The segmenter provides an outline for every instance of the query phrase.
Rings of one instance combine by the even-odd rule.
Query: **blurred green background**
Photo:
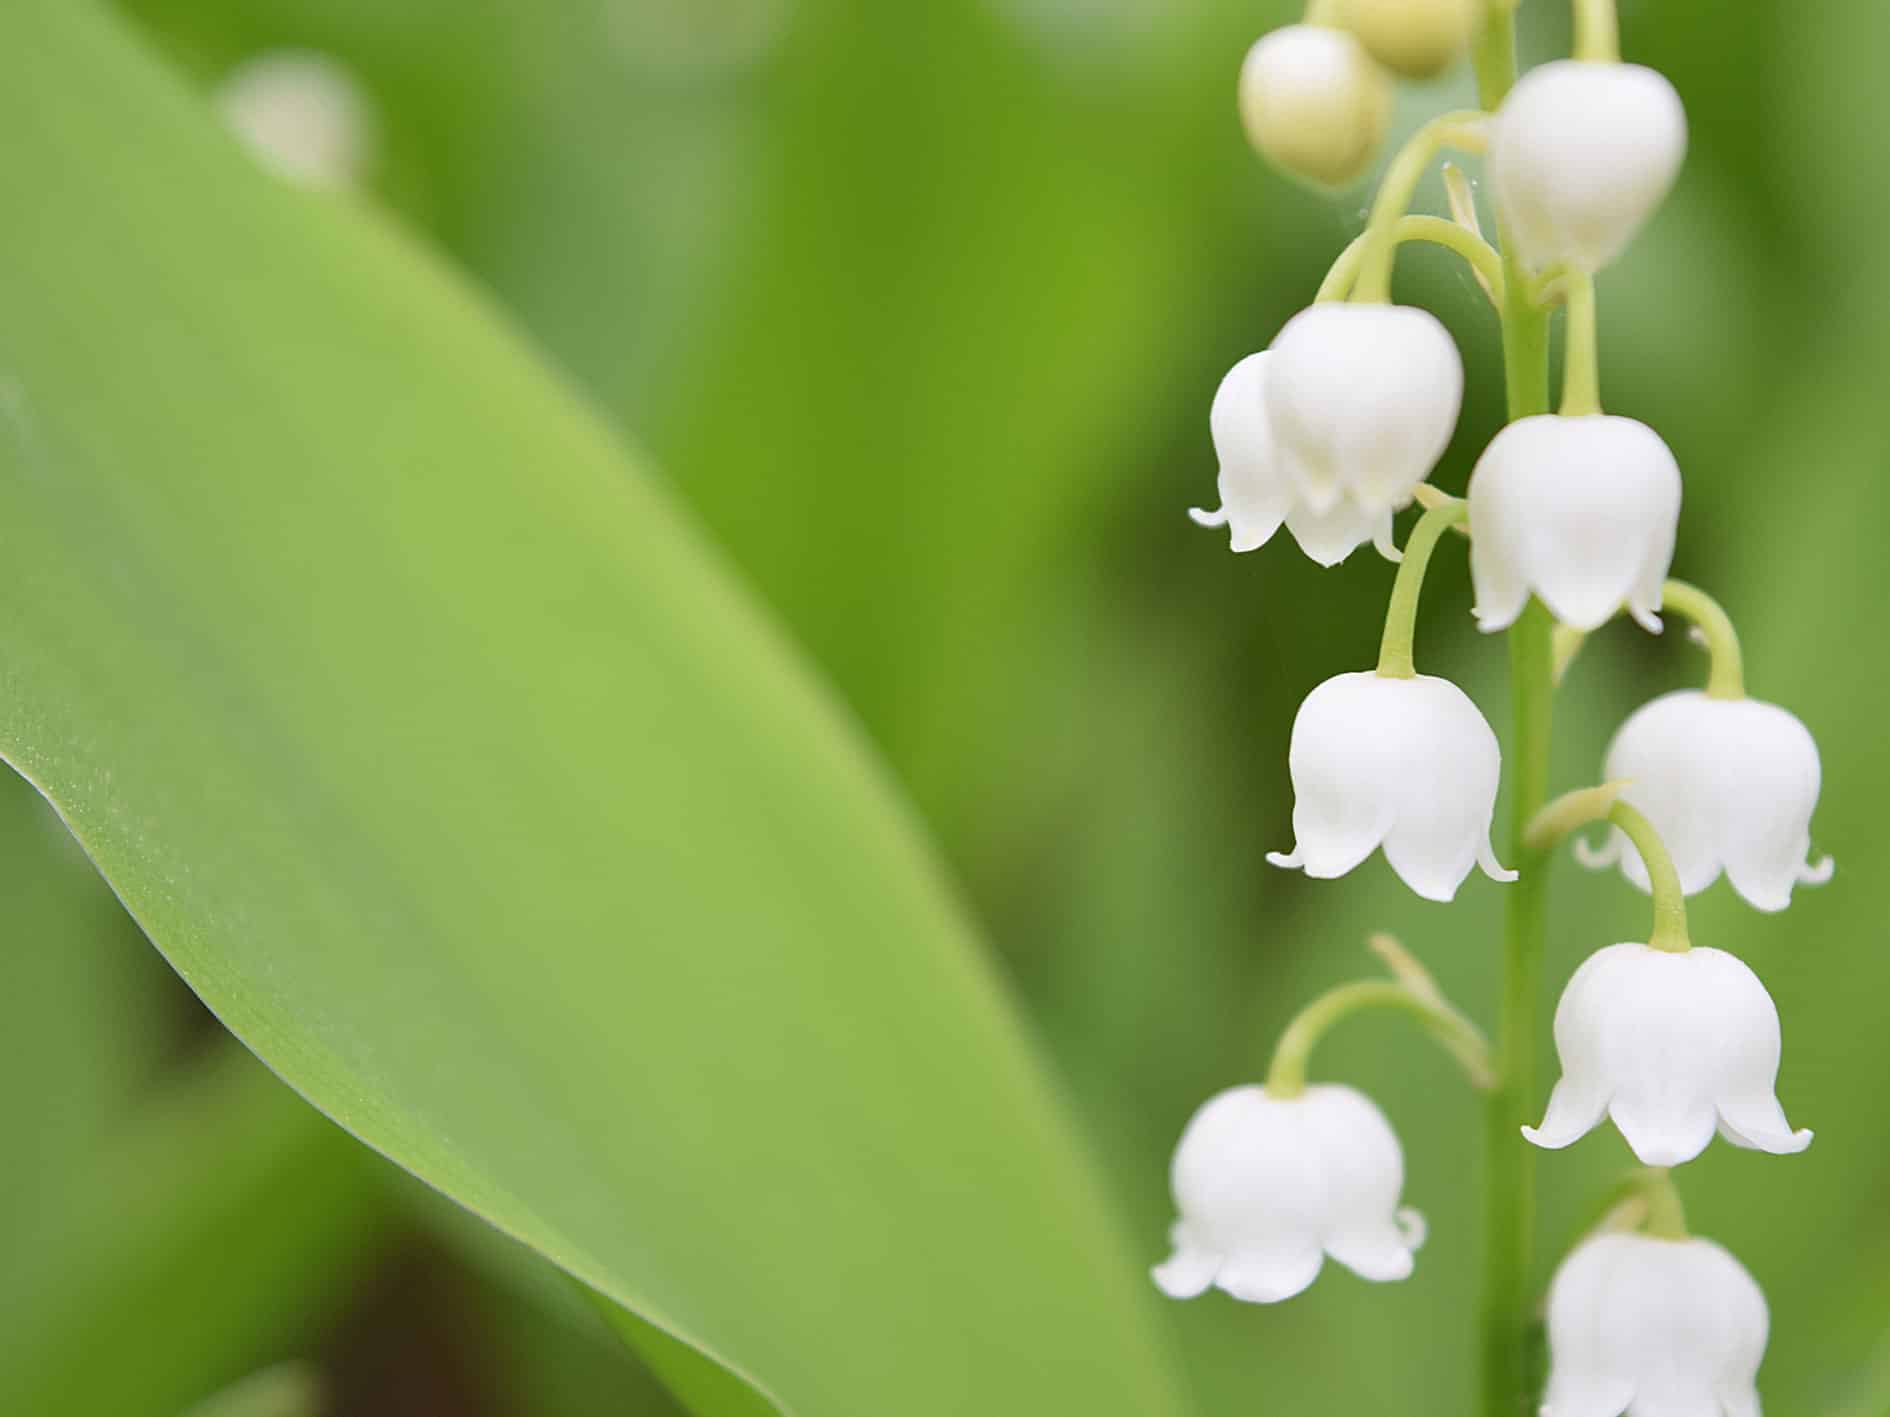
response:
[[[1260,1070],[1279,1023],[1313,992],[1366,968],[1365,933],[1395,931],[1480,1018],[1493,1004],[1499,889],[1475,878],[1450,910],[1415,899],[1378,862],[1337,884],[1267,870],[1261,854],[1290,841],[1285,735],[1305,690],[1373,654],[1391,570],[1368,553],[1323,573],[1282,543],[1238,559],[1181,513],[1214,497],[1205,411],[1220,374],[1269,339],[1360,225],[1363,197],[1319,198],[1265,172],[1243,144],[1230,96],[1243,51],[1286,7],[1192,0],[138,0],[123,7],[206,92],[246,57],[285,46],[334,56],[372,100],[382,147],[371,196],[482,285],[659,466],[852,706],[930,822],[1043,1034],[1148,1260],[1164,1255],[1167,1152],[1195,1104]],[[1604,401],[1664,433],[1688,476],[1677,571],[1722,596],[1745,634],[1752,691],[1793,707],[1820,738],[1828,786],[1813,835],[1840,863],[1835,883],[1763,918],[1719,886],[1696,904],[1695,936],[1750,960],[1778,1000],[1788,1041],[1780,1095],[1817,1145],[1787,1161],[1717,1147],[1681,1176],[1695,1229],[1727,1243],[1763,1283],[1775,1322],[1762,1388],[1775,1412],[1890,1415],[1890,1030],[1885,1030],[1889,758],[1880,741],[1890,564],[1874,538],[1890,512],[1890,266],[1880,260],[1890,12],[1871,1],[1622,0],[1627,54],[1668,72],[1688,103],[1693,148],[1675,195],[1600,290]],[[168,1416],[281,1359],[311,1362],[336,1413],[669,1413],[669,1401],[562,1284],[341,1136],[227,1041],[156,958],[30,791],[0,792],[0,890],[17,940],[0,967],[5,1103],[23,1143],[0,1169],[9,1262],[0,1285],[0,1385],[83,1353],[65,1412]],[[1428,1213],[1432,1237],[1409,1284],[1376,1288],[1334,1271],[1297,1302],[1263,1310],[1212,1297],[1168,1312],[1204,1411],[1463,1413],[1472,1403],[1479,1115],[1446,1061],[1394,1024],[1357,1024],[1323,1049],[1317,1068],[1371,1091],[1406,1142],[1409,1201]],[[1589,646],[1558,702],[1557,785],[1592,780],[1610,731],[1637,702],[1703,672],[1695,650],[1616,628]],[[1437,310],[1462,344],[1472,381],[1460,438],[1436,480],[1455,491],[1500,417],[1493,321],[1472,281],[1442,254],[1414,248],[1400,264],[1400,296]],[[1502,649],[1473,631],[1460,551],[1447,548],[1433,577],[1419,652],[1506,726]],[[1556,882],[1550,987],[1590,950],[1643,929],[1644,898],[1565,863]],[[1628,1154],[1610,1132],[1542,1162],[1544,1250],[1562,1244]],[[1401,125],[1470,98],[1462,74],[1401,92]],[[1562,8],[1526,0],[1526,58],[1562,51]]]

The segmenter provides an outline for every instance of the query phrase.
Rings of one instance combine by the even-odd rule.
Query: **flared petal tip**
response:
[[[1630,604],[1626,607],[1630,616],[1641,628],[1654,635],[1662,635],[1664,627],[1660,616],[1651,609]],[[1598,629],[1599,625],[1580,627],[1589,630]]]
[[[1504,867],[1496,856],[1493,846],[1486,840],[1478,854],[1478,865],[1489,879],[1504,884],[1512,883],[1519,879],[1519,871]]]
[[[1814,863],[1808,861],[1798,870],[1797,884],[1814,887],[1826,885],[1833,879],[1835,871],[1835,862],[1833,856],[1827,855]]]
[[[1472,607],[1477,628],[1481,633],[1488,634],[1500,633],[1511,627],[1519,616],[1520,611],[1506,611],[1486,612],[1480,607]]]
[[[1268,863],[1276,867],[1293,870],[1302,869],[1304,865],[1303,855],[1297,847],[1290,854],[1275,851],[1267,853],[1265,858]]]
[[[1548,1150],[1557,1150],[1564,1149],[1585,1134],[1586,1128],[1579,1131],[1553,1131],[1547,1126],[1546,1121],[1542,1127],[1523,1126],[1519,1129],[1523,1138],[1537,1147]]]
[[[1188,518],[1197,526],[1209,529],[1216,529],[1226,526],[1229,520],[1228,514],[1223,507],[1212,511],[1197,507],[1190,507],[1187,511]]]
[[[1191,1300],[1203,1294],[1212,1286],[1219,1263],[1216,1257],[1178,1250],[1170,1259],[1150,1270],[1151,1278],[1164,1295],[1175,1300]]]

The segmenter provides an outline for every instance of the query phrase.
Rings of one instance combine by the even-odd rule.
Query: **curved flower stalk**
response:
[[[1267,543],[1283,524],[1310,559],[1327,568],[1344,560],[1360,545],[1371,540],[1389,559],[1396,559],[1390,509],[1368,514],[1346,500],[1317,513],[1298,496],[1283,470],[1266,403],[1267,370],[1272,354],[1263,350],[1240,361],[1221,382],[1210,411],[1210,426],[1219,464],[1217,484],[1221,504],[1216,510],[1190,509],[1190,517],[1201,527],[1229,527],[1231,549],[1237,553],[1254,550]]]
[[[1662,590],[1672,561],[1682,494],[1679,466],[1663,440],[1643,423],[1622,417],[1541,415],[1511,423],[1499,433],[1480,458],[1469,481],[1470,559],[1478,626],[1487,633],[1513,625],[1532,593],[1541,599],[1561,623],[1592,632],[1624,607],[1646,629],[1658,633]]]
[[[1320,187],[1342,188],[1364,174],[1383,140],[1393,97],[1392,82],[1353,35],[1339,28],[1306,24],[1283,27],[1262,37],[1248,52],[1239,78],[1239,109],[1248,137],[1260,153],[1288,174]]]
[[[1547,1150],[1566,1147],[1610,1117],[1638,1158],[1649,1166],[1674,1166],[1692,1159],[1705,1149],[1716,1130],[1739,1147],[1781,1154],[1801,1152],[1812,1142],[1812,1132],[1792,1130],[1774,1092],[1781,1053],[1781,1032],[1776,1006],[1756,975],[1734,956],[1706,947],[1674,952],[1636,943],[1621,943],[1597,951],[1573,975],[1555,1012],[1554,1035],[1562,1070],[1540,1127],[1523,1129],[1526,1139]]]
[[[1314,1282],[1327,1255],[1368,1280],[1391,1281],[1408,1277],[1425,1230],[1419,1214],[1398,1206],[1403,1184],[1403,1153],[1381,1110],[1353,1088],[1325,1083],[1288,1098],[1274,1097],[1258,1086],[1236,1087],[1215,1096],[1196,1113],[1183,1134],[1171,1167],[1171,1185],[1180,1217],[1170,1233],[1175,1253],[1151,1272],[1158,1286],[1172,1298],[1190,1299],[1215,1286],[1244,1302],[1271,1303],[1295,1296]]]
[[[1768,1338],[1769,1314],[1762,1292],[1745,1268],[1724,1248],[1703,1238],[1666,1238],[1634,1233],[1601,1233],[1581,1243],[1561,1264],[1550,1286],[1547,1315],[1551,1369],[1541,1417],[1760,1417],[1756,1380]]]
[[[1667,582],[1663,604],[1693,618],[1712,655],[1713,671],[1706,691],[1672,691],[1641,707],[1625,722],[1606,751],[1606,776],[1627,782],[1623,796],[1649,817],[1671,854],[1684,892],[1690,895],[1707,889],[1724,871],[1739,894],[1757,909],[1775,913],[1789,905],[1794,886],[1829,882],[1835,869],[1830,856],[1811,862],[1810,824],[1821,790],[1821,764],[1814,738],[1801,722],[1782,707],[1745,697],[1740,649],[1731,621],[1713,599],[1683,582]],[[1619,863],[1627,878],[1648,890],[1647,868],[1630,843],[1616,830],[1598,850],[1577,841],[1577,859],[1597,870]]]
[[[1493,121],[1488,168],[1496,206],[1526,265],[1539,272],[1561,264],[1591,274],[1612,263],[1671,188],[1686,150],[1686,124],[1683,106],[1671,83],[1656,71],[1637,65],[1566,60],[1540,65],[1513,87]]]

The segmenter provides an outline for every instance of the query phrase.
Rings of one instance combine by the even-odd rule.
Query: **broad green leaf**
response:
[[[0,459],[0,748],[55,804],[151,938],[234,1032],[340,1124],[617,1303],[743,1373],[784,1409],[825,1414],[997,1410],[1179,1411],[1133,1264],[1038,1060],[912,824],[846,726],[719,565],[586,410],[455,283],[369,218],[258,177],[192,100],[90,6],[31,0],[0,17],[0,114],[23,202],[0,231],[0,362],[8,395]]]

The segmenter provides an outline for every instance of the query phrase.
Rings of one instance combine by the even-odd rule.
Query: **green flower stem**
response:
[[[1615,801],[1606,819],[1624,832],[1639,853],[1650,879],[1653,901],[1653,927],[1647,944],[1654,949],[1672,952],[1684,952],[1690,948],[1684,892],[1671,857],[1651,823],[1642,813],[1625,801]]]
[[[1489,287],[1500,307],[1504,285],[1501,257],[1496,250],[1475,233],[1453,221],[1431,215],[1407,215],[1398,219],[1393,228],[1393,244],[1421,241],[1445,247],[1460,255]],[[1356,283],[1371,235],[1368,231],[1353,240],[1334,262],[1315,296],[1315,303],[1344,300]]]
[[[1596,311],[1593,277],[1585,272],[1570,272],[1564,292],[1566,316],[1563,398],[1559,413],[1566,417],[1600,414]]]
[[[1684,1207],[1677,1187],[1668,1168],[1656,1167],[1640,1172],[1638,1193],[1647,1208],[1643,1226],[1645,1233],[1658,1239],[1680,1240],[1688,1237]]]
[[[1590,824],[1607,820],[1627,784],[1623,779],[1566,793],[1540,809],[1525,830],[1523,841],[1529,849],[1546,854],[1571,834]]]
[[[1722,606],[1708,594],[1691,584],[1677,580],[1669,580],[1663,584],[1662,607],[1684,616],[1699,629],[1707,644],[1711,664],[1706,692],[1710,698],[1734,700],[1745,698],[1742,651],[1735,627]]]
[[[1482,152],[1486,144],[1485,113],[1471,110],[1446,112],[1423,126],[1394,158],[1380,186],[1367,225],[1360,277],[1353,291],[1352,300],[1369,303],[1389,302],[1392,267],[1397,247],[1396,226],[1413,201],[1417,185],[1442,150],[1452,148],[1467,152]]]
[[[1309,25],[1337,28],[1341,26],[1341,0],[1309,0],[1304,16],[1303,22]]]
[[[1514,728],[1505,759],[1511,784],[1510,859],[1520,878],[1505,889],[1504,963],[1496,1058],[1498,1086],[1491,1094],[1486,1114],[1484,1275],[1480,1319],[1482,1417],[1515,1417],[1531,1409],[1528,1370],[1535,1212],[1534,1179],[1535,1149],[1521,1142],[1520,1128],[1532,1119],[1541,991],[1540,966],[1546,924],[1546,857],[1524,847],[1525,828],[1547,800],[1553,694],[1553,617],[1533,598],[1509,633]],[[1502,323],[1508,415],[1512,420],[1550,411],[1548,314],[1530,301],[1527,279],[1505,231],[1498,229],[1506,276]],[[1500,106],[1516,78],[1514,5],[1492,0],[1472,54],[1480,105],[1491,112]]]
[[[1468,517],[1467,503],[1455,500],[1428,508],[1419,519],[1406,544],[1389,603],[1376,672],[1383,677],[1409,679],[1416,677],[1413,656],[1416,613],[1427,568],[1435,547],[1445,532]]]
[[[1655,920],[1648,943],[1652,948],[1681,953],[1690,948],[1684,894],[1673,860],[1649,819],[1619,796],[1628,783],[1616,781],[1564,794],[1538,811],[1527,825],[1521,838],[1528,851],[1546,854],[1570,834],[1593,822],[1606,821],[1624,831],[1639,853],[1649,873]]]
[[[1619,62],[1621,58],[1618,22],[1615,0],[1572,0],[1575,36],[1573,51],[1577,59],[1592,62]]]
[[[1344,984],[1315,999],[1291,1021],[1277,1043],[1264,1087],[1269,1096],[1289,1100],[1305,1092],[1308,1062],[1313,1048],[1336,1023],[1361,1010],[1386,1007],[1411,1015],[1458,1060],[1475,1087],[1488,1087],[1491,1081],[1487,1040],[1465,1017],[1438,997],[1430,996],[1401,980],[1371,979]]]

